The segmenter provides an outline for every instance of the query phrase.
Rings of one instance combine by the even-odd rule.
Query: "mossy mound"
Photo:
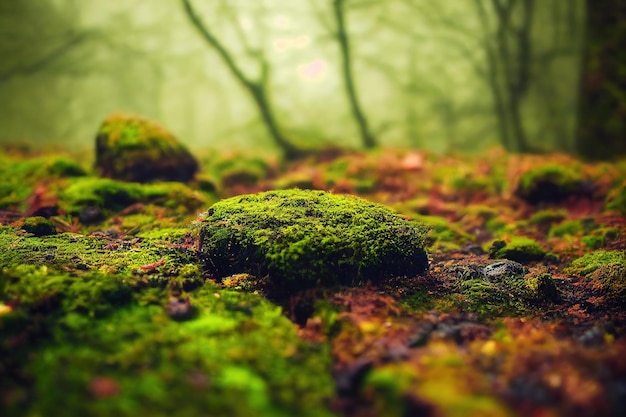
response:
[[[118,181],[107,178],[86,177],[77,179],[59,193],[61,208],[69,213],[78,214],[84,223],[91,223],[86,217],[86,213],[96,209],[98,215],[93,222],[102,220],[104,216],[123,209],[135,203],[155,204],[167,208],[187,212],[194,210],[206,203],[206,195],[177,182],[144,184]]]
[[[489,249],[490,258],[501,259],[507,259],[522,263],[542,260],[546,255],[546,250],[541,247],[538,242],[530,238],[522,236],[514,236],[507,241],[501,240],[497,240],[492,243]]]
[[[33,216],[25,219],[22,225],[23,230],[36,236],[41,236],[52,235],[56,233],[55,225],[49,220],[43,217],[39,216]]]
[[[516,189],[516,194],[523,199],[532,204],[551,202],[559,202],[564,200],[571,196],[586,194],[592,191],[587,189],[585,180],[582,174],[573,168],[566,167],[559,165],[544,165],[529,170],[521,176]]]
[[[357,197],[336,195],[321,191],[292,189],[245,195],[223,200],[213,205],[201,219],[199,256],[207,271],[218,279],[235,274],[246,273],[260,277],[268,276],[272,287],[278,289],[306,288],[318,285],[352,285],[369,280],[377,281],[392,276],[420,274],[428,268],[428,257],[423,247],[427,228],[418,222],[406,219],[383,205],[372,203]]]
[[[112,178],[126,181],[143,182],[149,182],[154,180],[187,182],[193,178],[198,170],[198,163],[185,147],[177,141],[173,135],[154,121],[135,116],[122,114],[113,114],[106,119],[99,129],[96,139],[96,165],[101,177]]]

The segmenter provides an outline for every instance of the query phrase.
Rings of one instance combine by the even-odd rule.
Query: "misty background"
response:
[[[570,151],[574,149],[585,22],[584,0],[458,0],[444,1],[416,0],[210,0],[182,1],[120,0],[98,1],[72,0],[0,0],[0,143],[28,141],[43,145],[59,144],[71,148],[92,148],[96,129],[108,114],[117,111],[134,113],[159,121],[192,149],[213,148],[278,149],[251,91],[262,91],[283,135],[295,144],[332,145],[363,148],[363,126],[355,115],[356,104],[376,145],[413,147],[439,152],[459,151],[472,152],[500,144],[513,151]],[[201,25],[224,48],[221,54],[193,24],[187,6],[192,8]],[[345,87],[352,82],[355,94],[351,98]],[[248,85],[234,74],[233,66]],[[343,27],[337,17],[342,11]]]

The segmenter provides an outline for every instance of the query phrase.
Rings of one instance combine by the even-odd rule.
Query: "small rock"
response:
[[[483,272],[486,280],[490,282],[499,282],[506,278],[506,277],[524,275],[526,272],[526,268],[521,264],[517,262],[508,260],[500,260],[492,263],[483,268]]]

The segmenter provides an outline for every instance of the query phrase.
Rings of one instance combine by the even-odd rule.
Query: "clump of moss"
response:
[[[598,249],[605,246],[610,242],[615,240],[619,238],[621,234],[620,230],[618,228],[610,227],[603,227],[593,231],[589,234],[581,238],[581,241],[587,246],[593,249]]]
[[[531,297],[538,300],[544,300],[557,301],[560,297],[556,284],[551,274],[547,273],[539,273],[539,274],[528,276],[525,281],[526,285],[530,292]]]
[[[557,202],[565,200],[569,196],[582,194],[589,191],[585,189],[585,183],[584,178],[581,173],[573,168],[559,165],[543,165],[531,169],[523,174],[520,178],[515,192],[518,196],[532,204],[537,204],[543,202]]]
[[[584,234],[588,234],[598,227],[593,218],[587,218],[583,219],[580,219],[565,221],[561,223],[550,228],[549,233],[549,237],[563,237],[568,235],[573,236]]]
[[[583,276],[589,279],[592,288],[608,298],[609,300],[621,303],[626,302],[626,256],[625,252],[599,250],[584,255],[572,261],[569,267],[564,270],[566,273]]]
[[[530,238],[522,236],[514,236],[507,241],[501,240],[497,240],[492,243],[489,249],[490,258],[501,259],[507,259],[518,262],[525,262],[538,261],[544,258],[546,254],[546,250],[541,247],[538,242]]]
[[[619,211],[622,215],[626,215],[626,181],[619,186],[611,190],[607,196],[605,205],[606,209],[615,210]]]
[[[572,261],[569,267],[565,268],[564,271],[569,274],[580,275],[587,275],[593,272],[603,266],[614,264],[618,264],[626,262],[626,257],[624,252],[616,251],[597,250],[593,252],[585,254],[583,256]]]
[[[33,216],[25,219],[23,223],[21,228],[25,231],[34,235],[35,236],[44,236],[56,234],[56,229],[53,223],[49,220],[43,217],[39,216]]]
[[[81,208],[89,206],[112,210],[119,210],[139,201],[141,195],[140,186],[134,183],[126,183],[106,178],[85,178],[74,181],[65,189],[60,192],[61,202],[64,209],[71,213],[78,212]]]
[[[219,278],[245,272],[260,277],[267,276],[276,289],[304,288],[316,285],[356,284],[368,280],[379,280],[396,275],[417,275],[428,268],[428,258],[423,246],[427,228],[418,222],[406,219],[384,206],[351,196],[335,195],[321,191],[292,189],[239,196],[215,203],[201,219],[199,257],[209,273]]]
[[[191,180],[197,172],[199,167],[196,160],[183,145],[179,143],[173,135],[156,122],[136,116],[116,113],[108,117],[99,128],[96,139],[96,165],[101,177],[137,182],[148,182],[156,180],[186,182]]]
[[[66,188],[59,192],[61,208],[70,213],[77,214],[89,209],[96,209],[104,212],[96,220],[102,220],[105,213],[109,214],[122,209],[138,202],[154,204],[183,213],[187,213],[205,204],[207,200],[205,195],[177,182],[144,184],[118,181],[107,178],[100,178],[86,177],[75,180]]]
[[[41,157],[22,160],[15,160],[8,158],[0,160],[0,208],[16,209],[23,211],[27,209],[26,204],[28,197],[32,195],[35,188],[40,184],[45,184],[47,188],[56,188],[61,179],[86,176],[86,171],[78,163],[65,157],[54,155],[53,156]]]
[[[555,283],[550,274],[544,273],[533,275],[527,275],[528,269],[521,264],[509,260],[495,261],[483,268],[482,272],[474,271],[470,274],[461,276],[457,284],[457,288],[463,296],[461,305],[477,313],[483,318],[498,316],[504,314],[517,315],[525,313],[536,303],[554,302],[559,300],[559,293]]]
[[[426,215],[415,215],[412,217],[430,227],[430,232],[428,238],[429,248],[435,248],[440,251],[453,250],[457,250],[461,247],[473,241],[474,237],[453,224],[443,217]]]
[[[547,233],[553,225],[558,223],[562,221],[567,218],[568,214],[566,210],[564,209],[555,210],[551,209],[547,209],[545,210],[540,210],[533,214],[528,220],[528,224],[534,226],[543,233]]]

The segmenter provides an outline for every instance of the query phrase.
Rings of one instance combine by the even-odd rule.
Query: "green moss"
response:
[[[572,261],[569,267],[565,268],[564,271],[569,274],[584,275],[588,275],[603,266],[614,264],[621,264],[626,262],[626,257],[624,253],[625,252],[599,250],[583,255],[583,256]]]
[[[55,189],[59,186],[59,180],[63,178],[85,176],[85,170],[76,162],[64,157],[54,155],[45,157],[33,158],[26,160],[15,160],[8,158],[0,162],[0,208],[26,210],[26,201],[38,184],[45,184],[46,188]]]
[[[86,177],[75,180],[66,188],[59,193],[61,207],[67,212],[76,213],[86,207],[97,207],[101,209],[112,211],[118,211],[134,203],[138,202],[155,204],[182,213],[187,213],[206,204],[207,200],[206,195],[191,189],[183,184],[174,182],[145,184],[118,181],[107,178],[100,178]]]
[[[626,216],[626,181],[619,186],[613,189],[608,194],[606,199],[605,208],[611,210],[615,210]]]
[[[547,252],[534,240],[530,238],[522,236],[512,236],[508,242],[501,240],[494,241],[489,249],[490,258],[500,259],[504,258],[518,262],[524,262],[537,261],[543,259]]]
[[[418,215],[414,215],[413,218],[422,223],[430,227],[430,231],[428,236],[429,246],[430,247],[439,251],[455,250],[468,243],[473,241],[474,237],[461,229],[444,218],[439,216]]]
[[[137,116],[118,113],[109,116],[99,128],[96,139],[96,163],[100,176],[127,181],[146,182],[157,180],[186,182],[192,179],[198,170],[198,163],[184,146],[169,132],[156,122]]]
[[[584,181],[582,174],[577,169],[560,165],[553,165],[549,164],[533,168],[523,174],[520,178],[516,191],[519,196],[532,203],[536,203],[548,201],[559,201],[564,199],[568,196],[582,191],[582,185]]]
[[[525,275],[529,271],[524,266],[516,262],[505,260],[495,262],[485,267],[482,274],[474,274],[468,275],[468,279],[459,279],[456,285],[458,291],[463,297],[455,303],[461,307],[477,313],[482,318],[488,318],[506,315],[517,316],[526,314],[530,311],[539,303],[543,304],[558,301],[559,293],[555,283],[550,274],[544,273],[533,275]]]
[[[544,210],[540,210],[534,213],[528,220],[528,224],[537,226],[542,229],[548,230],[553,224],[558,223],[566,219],[568,215],[567,210],[563,209],[554,210],[552,209],[548,209]]]
[[[261,277],[268,273],[270,281],[277,289],[302,288],[317,285],[355,284],[368,280],[380,280],[393,275],[414,275],[423,272],[428,266],[427,256],[423,248],[426,227],[415,221],[407,220],[386,207],[351,196],[341,196],[323,192],[294,189],[240,196],[224,200],[213,205],[202,219],[200,226],[201,247],[199,255],[208,272],[219,278],[238,273],[248,273]]]
[[[374,415],[386,416],[431,415],[454,416],[507,416],[512,414],[505,405],[495,398],[484,394],[485,381],[475,375],[475,371],[466,368],[465,359],[441,345],[437,351],[440,357],[434,357],[427,354],[421,357],[421,368],[392,363],[376,368],[366,377],[365,386],[362,391],[366,401],[371,402],[375,411]]]
[[[580,219],[565,221],[557,225],[550,228],[549,235],[551,237],[555,237],[574,236],[582,234],[588,234],[598,227],[594,220],[591,217],[586,219]]]
[[[31,217],[25,219],[22,225],[23,230],[36,236],[44,236],[49,235],[56,234],[56,230],[54,224],[49,220],[43,217],[39,216]]]
[[[588,235],[581,238],[582,242],[587,246],[593,249],[598,249],[607,245],[608,243],[617,239],[622,235],[619,229],[612,227],[604,227],[593,231]]]
[[[37,266],[45,266],[54,270],[118,272],[129,275],[134,274],[141,270],[142,266],[152,264],[162,259],[167,262],[151,273],[158,273],[166,279],[171,275],[174,268],[171,263],[175,261],[194,259],[190,248],[186,248],[179,245],[172,245],[156,240],[144,240],[133,244],[129,241],[117,240],[71,233],[60,233],[52,236],[34,237],[17,236],[15,228],[5,227],[0,227],[0,247],[8,249],[0,252],[0,265],[6,267],[12,267],[23,264],[29,264]]]
[[[113,210],[119,210],[139,201],[141,196],[141,192],[139,184],[131,183],[126,183],[106,178],[96,178],[90,177],[75,180],[65,189],[60,192],[61,201],[61,205],[66,211],[74,213],[86,206],[91,206]]]
[[[129,278],[113,274],[87,273],[75,275],[53,272],[44,267],[19,266],[0,271],[0,300],[10,300],[14,311],[0,316],[0,352],[3,368],[1,408],[10,415],[55,415],[63,403],[63,415],[72,416],[94,415],[119,415],[194,416],[208,412],[212,415],[265,416],[330,416],[324,404],[333,388],[329,370],[330,358],[327,351],[299,340],[295,328],[282,314],[279,308],[254,295],[220,290],[209,285],[187,294],[197,314],[185,321],[174,320],[169,314],[167,290],[141,288]],[[146,292],[152,292],[152,302],[137,303]]]
[[[622,261],[603,265],[591,274],[593,288],[598,290],[610,300],[619,303],[621,310],[626,300],[626,260]]]
[[[552,275],[548,273],[540,273],[526,278],[525,282],[530,292],[530,297],[539,300],[547,300],[556,301],[559,297],[559,293]]]

